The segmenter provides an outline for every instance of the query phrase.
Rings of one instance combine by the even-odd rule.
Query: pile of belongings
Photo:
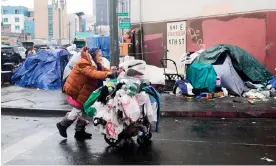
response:
[[[136,123],[142,119],[146,117],[148,121],[151,125],[153,130],[157,131],[158,130],[160,111],[160,95],[154,88],[150,86],[148,81],[146,80],[134,77],[128,77],[123,71],[117,79],[109,80],[106,85],[95,91],[91,94],[89,98],[84,105],[84,112],[88,115],[94,118],[94,123],[96,119],[100,123],[96,127],[100,132],[109,136],[109,138],[118,139],[118,135],[123,132],[126,128],[132,124]]]
[[[149,81],[152,85],[165,85],[165,80],[164,69],[151,65],[145,64],[147,63],[143,60],[127,60],[120,64],[119,67],[126,71],[126,70],[131,69],[133,69],[139,71],[142,75],[143,73],[143,79],[145,79]],[[171,73],[176,73],[176,71],[166,69],[166,73],[170,74]]]
[[[12,81],[17,85],[23,87],[32,87],[41,89],[46,90],[56,90],[61,88],[62,82],[62,77],[63,71],[69,60],[70,54],[69,52],[63,49],[55,49],[57,50],[50,51],[44,50],[38,51],[36,55],[34,56],[28,56],[26,60],[24,62],[15,72],[12,77]]]
[[[259,98],[272,97],[267,91],[273,91],[272,85],[276,80],[270,72],[260,63],[251,55],[244,50],[236,46],[230,45],[216,45],[202,52],[194,59],[192,64],[188,67],[186,75],[186,80],[177,81],[174,93],[182,94],[186,96],[194,95],[197,96],[201,96],[202,93],[207,94],[209,93],[216,97],[231,95],[248,97],[246,96],[254,96]],[[264,90],[263,94],[251,94]],[[247,92],[251,92],[248,95]],[[269,84],[272,86],[267,86]]]

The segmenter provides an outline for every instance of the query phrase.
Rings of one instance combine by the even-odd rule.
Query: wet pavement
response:
[[[270,162],[260,159],[266,157],[276,161],[276,129],[275,120],[267,119],[230,119],[218,118],[214,119],[206,118],[167,118],[163,117],[161,120],[161,130],[159,134],[154,134],[151,145],[147,147],[139,147],[135,142],[122,145],[119,147],[109,147],[105,142],[102,135],[93,129],[91,124],[87,128],[88,131],[93,133],[93,138],[84,142],[78,142],[73,137],[74,133],[73,126],[70,127],[68,133],[68,139],[63,139],[56,131],[55,124],[60,118],[17,117],[9,116],[1,116],[2,130],[1,136],[2,138],[2,164],[15,165],[42,165],[54,164],[58,165],[107,164],[112,164],[116,165],[125,164],[255,164],[275,164],[275,162]]]
[[[203,99],[202,100],[178,98],[172,95],[162,94],[161,97],[161,108],[162,116],[173,116],[196,117],[230,117],[234,118],[249,117],[255,117],[276,118],[276,99],[272,99],[265,101],[258,100],[253,104],[248,104],[248,99],[244,98],[229,98],[231,97],[207,100]],[[35,89],[31,89],[14,86],[10,86],[1,89],[1,101],[2,113],[15,115],[20,114],[17,112],[22,112],[24,113],[34,111],[40,114],[45,114],[49,113],[51,117],[54,114],[63,116],[67,111],[71,110],[71,106],[68,105],[64,95],[61,90],[49,91]]]

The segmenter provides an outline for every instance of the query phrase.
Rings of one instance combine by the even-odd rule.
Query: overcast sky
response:
[[[87,15],[92,15],[93,11],[93,0],[66,0],[67,2],[67,10],[69,14],[74,13],[82,11]],[[19,6],[24,6],[29,8],[33,8],[34,6],[34,0],[1,0],[1,5]],[[53,0],[49,0],[49,3],[53,2],[51,1]]]

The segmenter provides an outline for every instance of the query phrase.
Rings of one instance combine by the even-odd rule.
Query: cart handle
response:
[[[164,61],[165,63],[165,61],[169,61],[173,62],[173,65],[174,63],[176,70],[178,76],[179,74],[178,73],[178,69],[175,61],[171,59],[163,58],[165,59],[161,59],[160,61],[162,65],[164,70],[164,74],[166,74],[165,67]]]

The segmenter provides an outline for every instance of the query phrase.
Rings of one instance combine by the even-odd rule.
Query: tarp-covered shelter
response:
[[[68,51],[61,49],[57,49],[52,51],[47,51],[43,50],[38,52],[35,56],[29,56],[25,61],[15,72],[12,77],[12,81],[17,85],[23,87],[33,87],[46,90],[51,90],[60,89],[62,80],[63,71],[65,67],[69,60],[70,55]]]
[[[208,89],[209,92],[213,93],[215,89],[216,85],[217,74],[216,73],[212,65],[207,64],[203,64],[193,63],[187,70],[187,79],[192,85],[195,89]]]
[[[273,75],[267,70],[263,64],[259,63],[257,59],[244,50],[237,46],[231,45],[219,44],[221,45],[216,45],[210,48],[209,48],[200,54],[200,56],[195,59],[194,63],[207,64],[214,64],[218,60],[220,56],[225,54],[227,53],[231,59],[233,66],[243,81],[250,81],[254,83],[266,83],[271,79]]]
[[[110,57],[110,36],[100,35],[96,35],[92,37],[87,37],[86,40],[86,45],[90,48],[97,48],[101,49],[102,52],[104,57],[108,59],[109,61]],[[118,40],[118,42],[121,41],[121,37],[119,37]]]
[[[241,95],[243,92],[245,88],[243,80],[240,77],[234,68],[232,64],[231,60],[229,56],[225,56],[222,58],[223,62],[222,64],[218,64],[214,65],[213,66],[218,76],[220,77],[221,81],[221,85],[225,88],[232,91],[233,92],[238,95]]]

